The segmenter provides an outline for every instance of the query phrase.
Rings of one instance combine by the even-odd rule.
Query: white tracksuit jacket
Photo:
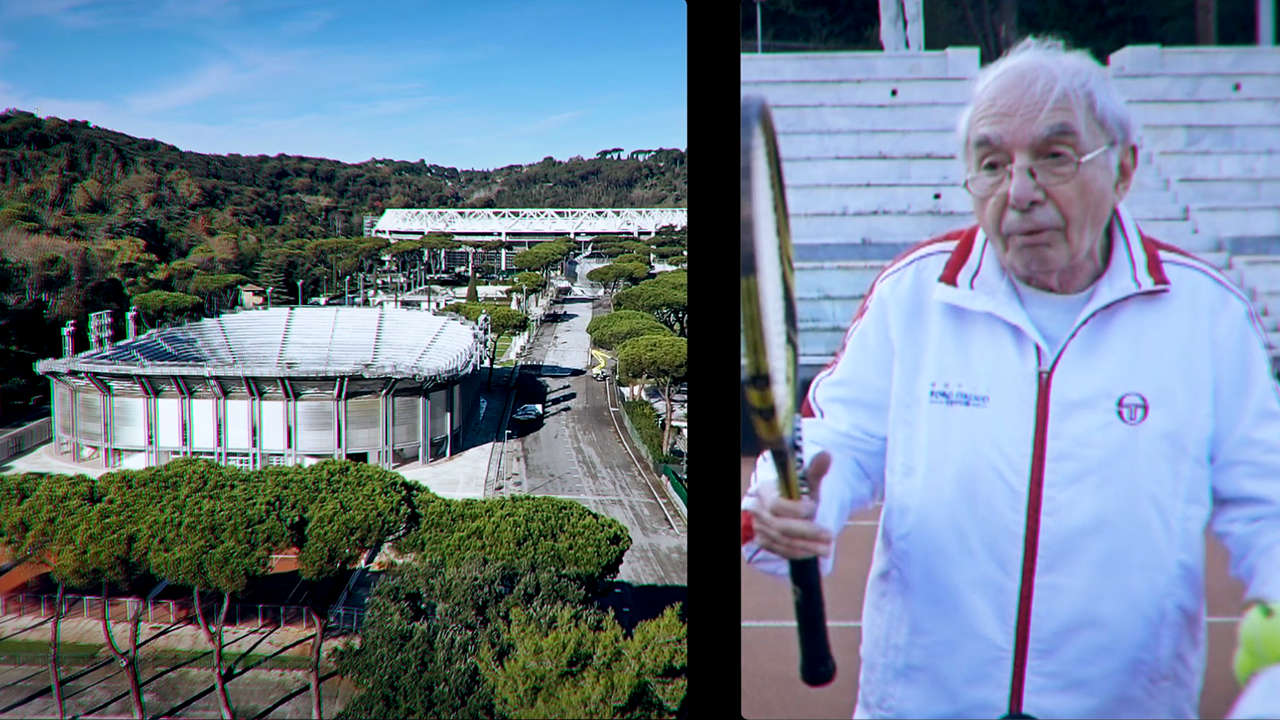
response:
[[[861,677],[855,717],[998,718],[1021,688],[1021,710],[1039,718],[1195,718],[1205,661],[1204,530],[1208,522],[1230,551],[1232,571],[1252,598],[1280,600],[1280,396],[1270,371],[1265,333],[1246,298],[1210,265],[1143,236],[1122,206],[1117,212],[1110,263],[1058,356],[1047,353],[985,235],[975,226],[919,246],[881,272],[856,317],[834,362],[813,380],[804,410],[805,457],[829,449],[834,463],[821,485],[818,522],[837,533],[852,512],[884,501],[862,614]],[[765,572],[786,575],[786,562],[756,546],[745,521],[759,483],[775,479],[762,462],[744,502],[744,555]]]

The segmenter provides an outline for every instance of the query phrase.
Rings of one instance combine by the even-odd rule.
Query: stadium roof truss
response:
[[[69,357],[41,360],[35,366],[40,373],[96,373],[100,374],[234,376],[311,378],[349,375],[441,381],[478,369],[485,360],[483,342],[476,326],[455,315],[435,315],[425,311],[382,307],[371,308],[349,307],[287,307],[239,312],[150,332],[135,338]]]
[[[629,234],[635,236],[644,233],[651,235],[664,226],[687,227],[687,208],[613,209],[544,209],[394,209],[385,211],[373,229],[373,235],[391,238],[403,235],[418,235],[433,232],[443,232],[455,234],[516,235],[566,235],[573,237],[579,234]]]

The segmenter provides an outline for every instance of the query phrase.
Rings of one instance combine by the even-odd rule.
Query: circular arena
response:
[[[250,469],[274,465],[308,464],[331,458],[355,460],[392,468],[408,463],[424,463],[450,455],[477,395],[485,346],[478,327],[457,316],[385,307],[318,307],[302,306],[240,312],[155,331],[90,351],[38,362],[35,369],[51,379],[53,400],[53,445],[58,454],[77,462],[100,462],[102,467],[147,467],[181,456],[201,457]]]

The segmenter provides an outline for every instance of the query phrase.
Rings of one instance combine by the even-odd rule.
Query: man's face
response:
[[[968,172],[974,172],[986,162],[1015,166],[1012,180],[1004,183],[989,197],[973,199],[975,216],[988,237],[993,240],[1005,269],[1029,285],[1054,292],[1071,293],[1082,291],[1102,274],[1109,250],[1103,236],[1115,207],[1128,191],[1136,161],[1133,147],[1122,149],[1118,173],[1112,153],[1106,152],[1082,164],[1076,176],[1066,183],[1044,187],[1027,173],[1028,164],[1063,152],[1080,159],[1110,142],[1087,110],[1078,110],[1065,95],[1051,100],[1047,93],[1035,91],[1035,67],[1025,67],[1008,74],[989,86],[974,108],[967,137]]]

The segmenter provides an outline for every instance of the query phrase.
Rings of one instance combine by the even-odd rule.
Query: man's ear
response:
[[[1130,144],[1121,150],[1117,177],[1114,189],[1118,200],[1123,200],[1131,188],[1137,165],[1137,145]]]

